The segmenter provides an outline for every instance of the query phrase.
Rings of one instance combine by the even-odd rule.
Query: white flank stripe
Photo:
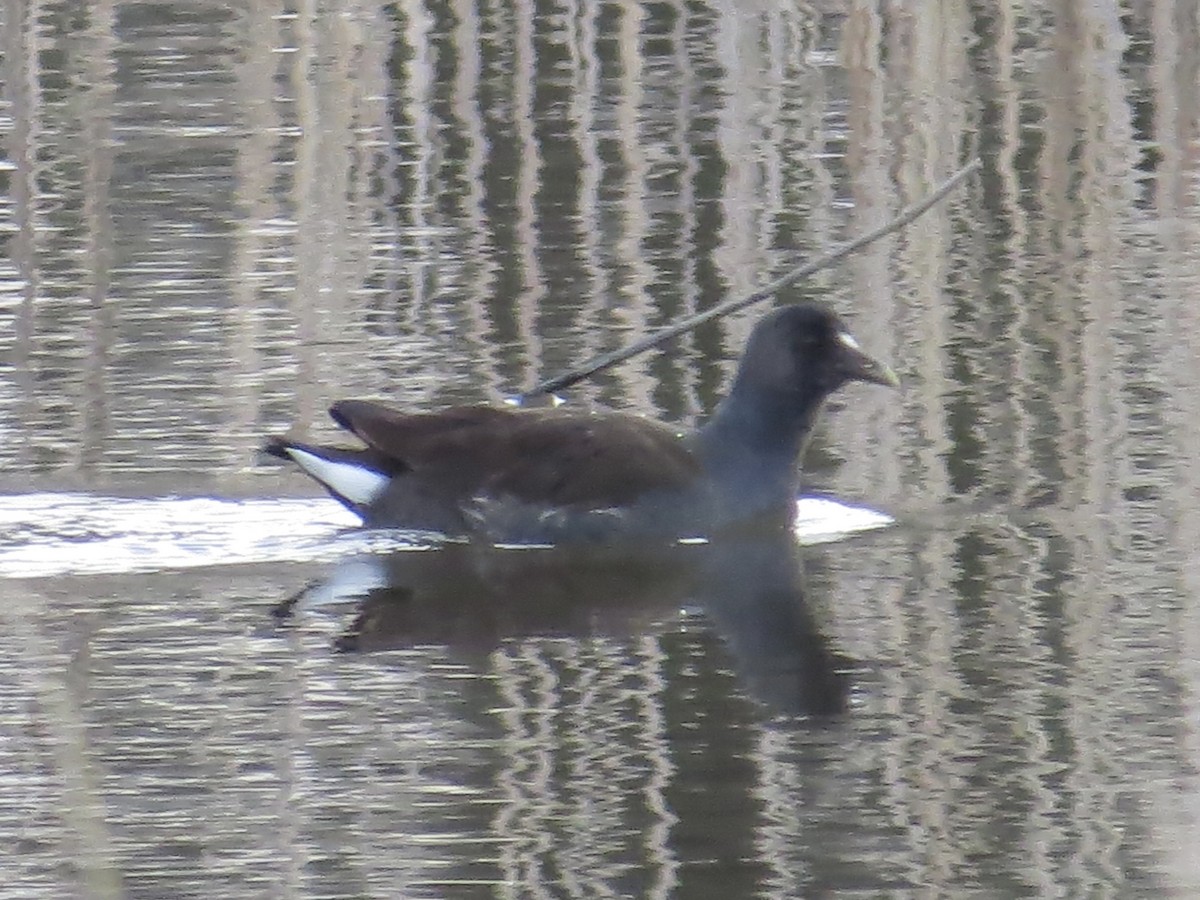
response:
[[[384,489],[389,480],[387,476],[364,467],[350,463],[333,461],[295,447],[287,447],[287,453],[304,471],[355,505],[366,506]]]

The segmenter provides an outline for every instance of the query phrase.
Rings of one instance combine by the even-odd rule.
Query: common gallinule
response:
[[[753,329],[731,390],[707,423],[691,432],[625,413],[470,406],[414,415],[365,399],[340,401],[330,408],[332,419],[367,445],[362,450],[322,447],[280,438],[267,443],[266,452],[293,461],[370,526],[405,528],[505,543],[706,537],[731,528],[760,523],[789,525],[794,515],[801,453],[826,396],[852,379],[897,387],[896,374],[864,353],[835,313],[818,304],[799,304],[769,312]]]

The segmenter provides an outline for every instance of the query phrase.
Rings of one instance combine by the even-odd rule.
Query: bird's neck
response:
[[[823,404],[824,395],[815,392],[810,396],[798,396],[793,392],[755,392],[753,398],[745,396],[737,384],[718,407],[713,416],[697,433],[697,450],[705,465],[721,482],[759,497],[762,502],[780,502],[793,499],[799,487],[799,461],[816,418]]]

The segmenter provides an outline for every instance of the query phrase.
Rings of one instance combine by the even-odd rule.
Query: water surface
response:
[[[0,686],[0,896],[402,897],[1193,896],[1200,894],[1200,703],[1200,406],[1199,27],[1194,2],[980,4],[934,10],[893,4],[371,4],[224,7],[171,0],[163,3],[7,3],[0,15]],[[333,502],[255,453],[267,433],[333,439],[325,408],[339,397],[380,397],[413,408],[508,398],[547,375],[762,284],[917,200],[977,151],[984,173],[924,218],[779,298],[824,298],[905,381],[899,394],[853,385],[835,399],[806,460],[807,486],[842,506],[815,508],[785,545],[683,547],[651,558],[435,546],[418,535],[364,535]],[[692,425],[718,402],[758,308],[716,322],[582,385],[569,397]],[[896,521],[882,530],[841,518],[878,510]]]

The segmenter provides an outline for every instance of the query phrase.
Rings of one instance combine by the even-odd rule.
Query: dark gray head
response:
[[[849,381],[858,380],[894,387],[899,385],[898,378],[891,369],[864,353],[839,317],[826,307],[815,304],[800,304],[781,308],[765,316],[754,329],[747,344],[735,381],[734,393],[748,391],[773,395],[794,394],[805,400],[821,399]]]
[[[718,494],[718,503],[728,514],[745,518],[770,510],[781,511],[788,522],[795,513],[794,499],[799,486],[799,461],[808,437],[827,396],[849,381],[859,380],[894,386],[899,383],[892,370],[863,353],[835,313],[818,304],[801,304],[778,309],[761,319],[750,336],[732,389],[697,434],[693,445]]]

